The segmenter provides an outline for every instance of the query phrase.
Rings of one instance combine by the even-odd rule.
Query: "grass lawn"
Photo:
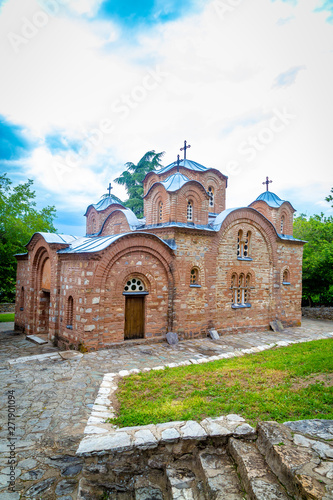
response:
[[[13,313],[0,313],[0,322],[14,322],[15,314]]]
[[[212,417],[235,413],[240,415],[254,425],[259,421],[270,420],[281,421],[316,418],[323,419],[333,419],[333,339],[327,339],[298,344],[231,359],[216,361],[205,364],[154,371],[126,377],[121,380],[117,394],[119,404],[118,417],[109,421],[121,427],[180,420],[200,420],[208,416]]]

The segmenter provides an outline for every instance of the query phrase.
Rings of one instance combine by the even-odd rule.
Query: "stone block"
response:
[[[177,333],[173,332],[168,332],[166,335],[166,339],[169,345],[177,345],[179,341]]]
[[[212,340],[219,340],[220,337],[218,333],[215,329],[212,329],[208,330],[210,336]]]

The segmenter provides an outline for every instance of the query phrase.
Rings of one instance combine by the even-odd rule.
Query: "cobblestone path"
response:
[[[303,339],[314,340],[333,330],[333,322],[305,319],[301,327],[288,329],[281,333],[268,332],[255,332],[240,334],[224,335],[218,342],[207,339],[188,340],[180,343],[175,347],[171,347],[164,343],[152,343],[88,353],[70,360],[63,359],[57,354],[58,350],[50,343],[40,346],[27,341],[24,335],[18,335],[11,331],[12,324],[0,324],[0,423],[0,499],[5,500],[17,500],[21,498],[75,500],[78,477],[82,468],[82,460],[75,455],[103,377],[107,373],[166,364],[215,355],[282,341]],[[13,391],[16,406],[15,427],[12,438],[15,448],[17,462],[15,473],[15,493],[9,493],[7,489],[10,471],[8,464],[9,449],[8,430],[8,391]]]

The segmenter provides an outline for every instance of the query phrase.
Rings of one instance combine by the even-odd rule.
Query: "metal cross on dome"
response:
[[[184,151],[184,161],[186,158],[186,150],[191,147],[191,145],[187,145],[187,141],[185,139],[184,143],[184,147],[179,149],[182,151]]]
[[[177,172],[179,172],[180,159],[180,155],[178,153],[177,158]]]
[[[273,182],[271,179],[270,181],[268,176],[266,177],[266,181],[261,184],[266,184],[266,191],[270,190],[268,188],[269,184]]]
[[[111,183],[109,183],[109,187],[107,189],[109,193],[109,196],[111,196],[111,190],[113,189]]]

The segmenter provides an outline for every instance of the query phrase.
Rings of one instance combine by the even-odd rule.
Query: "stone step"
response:
[[[297,499],[329,499],[333,500],[333,481],[327,477],[325,471],[321,474],[321,468],[324,462],[322,462],[320,456],[315,450],[315,446],[297,446],[289,428],[281,424],[274,422],[263,422],[258,425],[258,434],[257,445],[259,449],[264,456],[269,466],[274,473],[287,490],[289,494]],[[306,440],[301,435],[299,439]]]
[[[41,338],[35,335],[27,335],[26,337],[26,341],[27,340],[39,345],[47,344],[48,342],[48,341]]]
[[[217,448],[209,447],[199,453],[198,460],[204,480],[206,498],[214,500],[242,500],[248,498],[242,490],[236,471],[236,467],[228,455],[225,448]]]
[[[169,498],[173,500],[205,500],[205,496],[200,490],[200,482],[193,471],[190,469],[190,465],[185,463],[181,460],[179,460],[168,466],[167,465],[166,472],[170,494]]]
[[[263,456],[258,449],[255,442],[238,440],[232,437],[228,443],[228,448],[230,453],[237,465],[237,471],[241,478],[242,483],[251,500],[289,500],[290,496],[286,492],[268,466]]]

